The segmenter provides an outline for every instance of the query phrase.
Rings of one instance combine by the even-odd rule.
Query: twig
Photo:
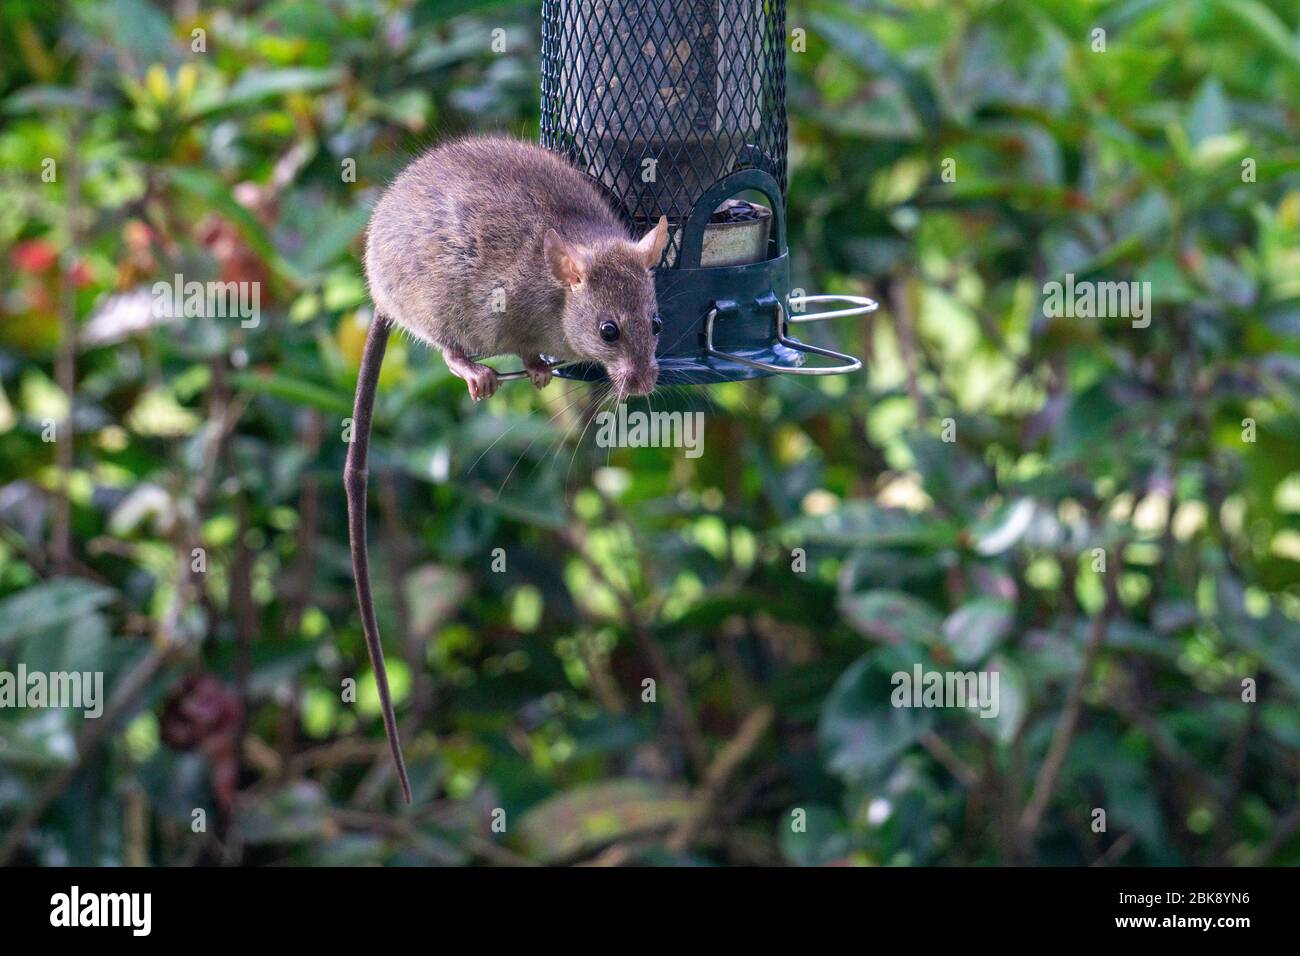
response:
[[[479,856],[497,865],[517,867],[536,867],[540,865],[536,861],[516,853],[493,841],[474,834],[466,834],[464,838],[466,847]]]
[[[1221,856],[1226,858],[1231,842],[1232,822],[1240,802],[1249,752],[1250,743],[1257,731],[1257,708],[1252,706],[1247,708],[1247,715],[1240,728],[1233,743],[1228,764],[1228,783],[1222,802],[1218,843]]]
[[[953,751],[943,738],[933,731],[926,731],[920,736],[920,741],[927,751],[965,787],[973,789],[979,782],[979,775]]]
[[[1263,866],[1288,842],[1300,831],[1300,805],[1287,813],[1276,826],[1266,841],[1258,847],[1250,856],[1246,862],[1246,866]]]
[[[906,277],[897,277],[889,284],[890,305],[900,353],[905,366],[907,389],[915,408],[918,423],[924,423],[929,416],[927,403],[919,383],[919,371],[913,317],[910,282]]]
[[[331,819],[340,829],[376,832],[409,844],[419,818],[397,817],[354,810],[339,809],[333,812]],[[536,867],[537,863],[475,833],[458,834],[464,842],[466,848],[476,855],[499,865],[522,867]]]
[[[1201,792],[1217,799],[1226,805],[1228,798],[1227,790],[1218,780],[1206,774],[1200,767],[1177,743],[1154,718],[1134,702],[1117,699],[1111,704],[1114,710],[1132,723],[1146,735],[1156,755],[1177,772],[1176,776],[1194,783]]]
[[[317,559],[316,541],[320,528],[321,481],[316,469],[308,467],[302,472],[299,502],[299,525],[295,535],[295,560],[288,577],[287,597],[288,603],[285,613],[284,633],[294,635],[300,630],[302,616],[311,596],[316,575]],[[298,436],[306,461],[311,462],[317,458],[321,449],[323,433],[323,419],[320,411],[308,410],[299,417]]]
[[[1113,572],[1105,575],[1106,601],[1092,621],[1081,663],[1061,714],[1046,757],[1037,776],[1031,797],[1024,809],[1018,824],[1018,838],[1025,847],[1030,844],[1040,828],[1045,811],[1057,784],[1075,734],[1082,709],[1084,691],[1091,677],[1095,662],[1106,636],[1110,619],[1120,605],[1115,579],[1119,572],[1117,567]]]
[[[74,430],[76,391],[76,343],[77,319],[75,271],[82,241],[81,204],[82,169],[78,150],[74,149],[64,160],[69,242],[59,273],[59,325],[60,339],[55,359],[55,378],[68,403],[66,419],[59,423],[56,438],[56,453],[59,491],[55,497],[51,536],[52,559],[57,574],[68,574],[73,556],[71,519],[70,477],[75,464]],[[78,109],[72,122],[69,143],[79,143],[82,139],[86,112]],[[83,64],[80,69],[79,86],[83,94],[89,91],[90,69]]]
[[[773,721],[775,710],[770,704],[765,704],[748,714],[735,735],[721,750],[710,765],[696,797],[696,809],[668,837],[667,846],[673,853],[679,853],[688,848],[715,812],[730,779],[757,746]]]
[[[147,794],[137,779],[123,787],[122,794],[123,821],[122,834],[124,865],[130,867],[144,867],[148,865],[149,828],[148,823],[149,803]]]
[[[621,716],[626,713],[627,708],[616,682],[610,672],[607,659],[598,648],[594,646],[593,636],[585,627],[576,635],[575,642],[581,659],[590,679],[592,692],[605,711],[612,715]]]
[[[292,779],[304,775],[309,771],[322,768],[328,769],[351,764],[387,760],[388,750],[386,742],[347,737],[295,754],[287,763],[286,776]],[[422,738],[412,741],[407,750],[412,757],[416,758],[433,755],[439,746],[436,741]]]
[[[560,534],[572,552],[588,569],[594,578],[614,595],[619,604],[625,625],[632,635],[642,653],[648,658],[656,673],[660,674],[669,687],[667,705],[673,720],[682,734],[687,755],[697,773],[704,773],[708,763],[707,749],[704,737],[690,703],[688,688],[685,681],[669,661],[645,623],[644,616],[637,608],[630,594],[615,584],[595,560],[587,554],[581,533],[572,527]]]
[[[636,849],[628,843],[617,843],[607,848],[591,859],[577,864],[584,867],[619,867],[633,858]]]
[[[1090,866],[1103,867],[1116,863],[1128,853],[1136,843],[1136,838],[1132,832],[1125,832]]]
[[[394,593],[394,605],[401,641],[402,655],[409,670],[412,683],[407,719],[403,723],[404,736],[409,737],[434,709],[437,689],[425,663],[424,635],[415,635],[404,584],[411,569],[410,548],[403,531],[397,474],[391,469],[378,473],[377,488],[388,569]]]

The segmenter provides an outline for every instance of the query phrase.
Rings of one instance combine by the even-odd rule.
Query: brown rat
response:
[[[620,394],[645,394],[657,381],[655,298],[651,268],[658,264],[667,236],[666,218],[641,240],[633,240],[590,179],[547,149],[505,137],[475,137],[454,141],[429,151],[405,168],[380,199],[369,224],[365,262],[370,291],[378,313],[439,350],[452,371],[465,380],[475,400],[492,395],[498,384],[497,373],[473,359],[502,354],[518,355],[538,388],[549,382],[551,368],[540,356],[600,363]]]
[[[345,474],[351,553],[365,640],[375,677],[388,741],[406,802],[411,798],[370,589],[366,535],[367,454],[373,403],[391,322],[439,350],[453,373],[465,380],[475,401],[492,395],[500,383],[496,372],[474,359],[507,353],[519,356],[536,388],[548,384],[553,367],[546,359],[595,362],[604,367],[619,396],[649,393],[657,382],[656,339],[660,329],[651,270],[659,261],[668,236],[666,217],[642,239],[630,237],[595,185],[583,174],[546,149],[504,137],[472,137],[448,143],[423,154],[403,170],[379,200],[368,227],[365,268],[376,313],[368,334],[359,374]]]

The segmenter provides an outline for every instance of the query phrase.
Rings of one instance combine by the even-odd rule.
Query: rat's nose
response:
[[[659,368],[657,362],[652,360],[650,364],[642,368],[629,361],[623,361],[607,369],[610,376],[623,394],[630,396],[643,396],[653,391],[658,378]]]
[[[638,373],[629,376],[629,383],[632,393],[638,395],[646,395],[652,392],[657,382],[659,371],[657,363],[652,363]]]

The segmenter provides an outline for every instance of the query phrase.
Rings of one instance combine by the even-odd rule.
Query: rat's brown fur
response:
[[[591,180],[549,150],[513,139],[495,136],[465,138],[434,148],[411,163],[388,188],[376,207],[368,230],[365,263],[372,298],[379,312],[416,337],[440,349],[454,373],[466,378],[475,399],[496,390],[495,375],[471,359],[504,354],[519,355],[531,372],[539,371],[539,356],[601,363],[621,393],[648,393],[658,377],[651,321],[656,306],[650,267],[657,264],[666,236],[666,221],[639,243],[632,239]],[[601,339],[598,326],[608,318],[618,323],[620,335],[612,344]]]

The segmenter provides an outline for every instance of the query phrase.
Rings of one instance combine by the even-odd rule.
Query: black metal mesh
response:
[[[647,229],[663,213],[674,227],[662,265],[674,266],[680,248],[680,226],[705,190],[737,169],[756,167],[770,174],[785,193],[787,138],[785,102],[785,0],[543,0],[541,143],[565,156],[603,185],[635,230]]]

